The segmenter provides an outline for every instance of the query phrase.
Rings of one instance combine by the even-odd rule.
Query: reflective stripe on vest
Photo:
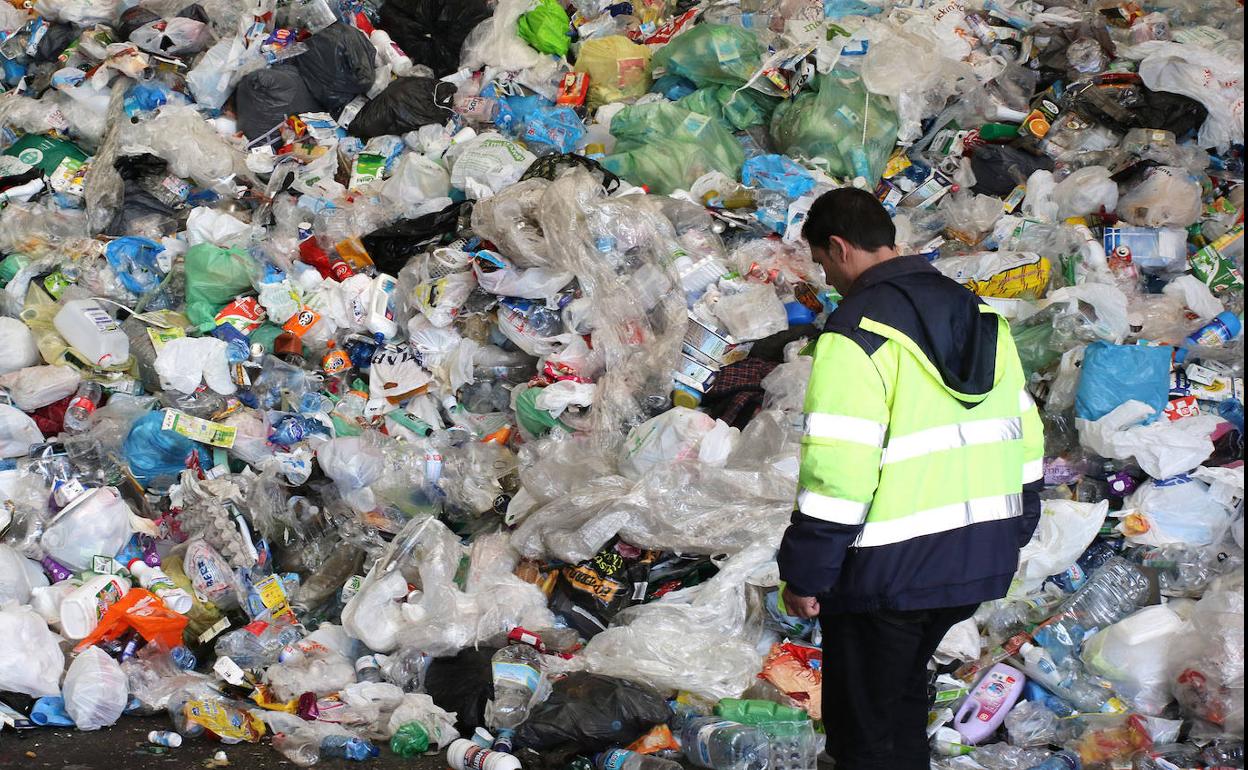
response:
[[[864,548],[888,545],[927,535],[950,531],[974,524],[1022,516],[1022,494],[1011,494],[981,498],[917,512],[897,519],[875,522],[867,521],[854,546]]]
[[[903,436],[892,437],[883,451],[882,465],[900,462],[933,453],[974,445],[1018,440],[1022,438],[1022,428],[1021,417],[984,419],[934,427]]]

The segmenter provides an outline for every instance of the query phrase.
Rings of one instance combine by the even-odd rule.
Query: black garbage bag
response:
[[[378,270],[394,276],[413,257],[425,251],[432,245],[457,231],[462,220],[470,214],[471,204],[467,202],[458,202],[438,211],[412,219],[402,219],[362,237],[362,242]]]
[[[374,80],[376,51],[366,35],[358,29],[340,22],[336,22],[306,39],[307,51],[292,60],[303,78],[308,89],[324,109],[336,117],[345,105],[360,95],[367,93]]]
[[[1018,184],[1024,183],[1033,172],[1040,169],[1052,170],[1054,165],[1053,160],[1046,155],[1034,155],[1007,145],[990,144],[975,148],[970,162],[977,182],[972,189],[975,193],[999,197],[1007,196]]]
[[[145,183],[166,173],[168,162],[152,154],[144,153],[139,155],[121,156],[115,160],[114,167],[122,180],[123,192],[121,203],[110,222],[104,230],[104,235],[115,236],[129,235],[139,232],[149,232],[154,229],[166,235],[172,235],[180,229],[180,217],[175,209],[158,198],[148,189]]]
[[[1139,82],[1093,82],[1072,83],[1063,99],[1071,108],[1117,132],[1124,133],[1133,128],[1167,129],[1181,139],[1188,133],[1198,130],[1207,117],[1207,109],[1195,100],[1181,94],[1153,91]]]
[[[280,64],[269,68],[254,71],[244,76],[239,82],[235,92],[235,103],[239,129],[252,141],[268,133],[292,114],[318,111],[320,107],[317,100],[308,88],[303,77],[293,64]],[[274,136],[274,142],[280,142],[280,137]]]
[[[385,30],[414,63],[423,64],[431,68],[438,78],[458,70],[460,52],[466,37],[477,24],[491,16],[492,12],[484,0],[389,0],[381,7],[379,28]]]
[[[402,134],[430,124],[440,124],[449,117],[448,110],[456,91],[455,85],[424,77],[408,77],[395,80],[360,110],[348,127],[348,134],[367,140],[376,136]]]
[[[671,714],[662,696],[647,687],[612,677],[582,672],[576,672],[554,683],[550,697],[535,708],[529,717],[517,730],[515,745],[540,750],[571,743],[586,753],[602,751],[612,746],[627,746],[657,724],[666,722]]]
[[[77,38],[80,33],[76,27],[70,24],[58,22],[53,22],[49,26],[47,31],[38,43],[35,54],[32,58],[33,63],[46,63],[56,61],[61,53]]]
[[[438,706],[449,712],[454,712],[457,718],[456,729],[461,735],[470,735],[478,726],[484,726],[484,714],[486,703],[493,698],[493,678],[491,664],[492,657],[496,650],[492,648],[464,649],[453,657],[435,658],[430,664],[425,676],[425,691]]]

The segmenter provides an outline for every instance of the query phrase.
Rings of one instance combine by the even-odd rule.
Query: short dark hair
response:
[[[812,204],[802,228],[802,237],[813,246],[826,248],[833,236],[842,238],[857,248],[867,251],[874,251],[883,247],[894,248],[896,230],[891,218],[884,206],[868,191],[854,187],[844,187],[825,192]]]

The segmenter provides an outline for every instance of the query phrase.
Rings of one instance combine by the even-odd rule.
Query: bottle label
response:
[[[464,770],[484,770],[487,762],[494,752],[488,749],[474,745],[466,749],[463,761]]]
[[[93,323],[99,332],[106,333],[120,329],[114,319],[102,308],[97,305],[94,305],[83,308],[83,314],[87,320]]]
[[[85,396],[76,396],[69,404],[68,410],[81,409],[85,412],[84,416],[92,414],[96,409],[96,404],[89,398]]]
[[[159,353],[164,346],[171,340],[181,338],[185,336],[184,330],[176,327],[165,329],[161,329],[149,327],[146,331],[156,353]]]
[[[228,449],[234,446],[237,431],[236,427],[214,422],[193,416],[174,409],[166,409],[162,429],[171,430],[189,439],[214,446]]]
[[[603,754],[600,760],[600,766],[601,770],[621,770],[628,758],[635,753],[626,749],[616,748],[610,750]]]
[[[536,691],[540,681],[540,674],[534,667],[520,663],[493,662],[492,667],[494,681],[496,686],[501,682],[507,682],[516,684],[526,688],[531,691]]]

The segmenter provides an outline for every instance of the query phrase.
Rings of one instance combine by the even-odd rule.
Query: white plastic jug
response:
[[[71,346],[89,360],[100,366],[114,366],[122,364],[129,358],[129,340],[118,324],[108,313],[100,303],[92,299],[68,301],[54,318],[53,323],[56,329]]]
[[[131,510],[115,488],[105,487],[88,491],[71,502],[53,520],[44,533],[41,542],[48,555],[71,570],[78,571],[89,569],[95,556],[113,557],[126,543],[132,532],[130,520]]]
[[[93,631],[108,608],[121,599],[131,588],[130,581],[118,575],[97,575],[84,583],[66,596],[60,604],[60,623],[64,635],[71,640],[83,639]]]

